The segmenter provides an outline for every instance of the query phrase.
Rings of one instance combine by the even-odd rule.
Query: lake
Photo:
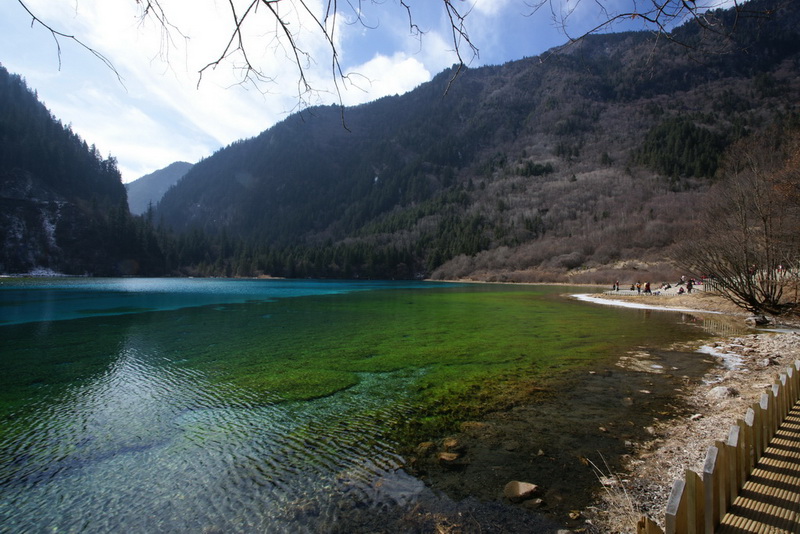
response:
[[[568,511],[586,506],[598,485],[590,461],[613,468],[655,418],[680,415],[682,408],[674,393],[688,380],[697,380],[711,363],[688,347],[709,335],[692,315],[610,307],[580,302],[567,295],[586,288],[400,282],[180,279],[66,279],[0,279],[0,530],[4,532],[424,532],[457,527],[467,532],[552,531],[569,522]],[[543,505],[534,511],[502,500],[503,485],[512,479],[541,485]],[[443,464],[436,459],[445,436],[457,440],[457,461]]]

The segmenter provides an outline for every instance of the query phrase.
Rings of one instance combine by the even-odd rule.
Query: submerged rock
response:
[[[460,425],[460,431],[469,436],[475,438],[484,439],[494,433],[494,428],[491,424],[483,422],[469,421],[470,422],[465,422]]]
[[[539,486],[531,483],[518,481],[512,481],[507,483],[503,490],[504,495],[509,501],[517,503],[533,498],[536,493],[539,489]]]
[[[535,510],[540,508],[544,506],[544,501],[540,498],[534,498],[524,501],[522,504],[522,506],[528,509]]]
[[[464,446],[457,438],[451,437],[443,440],[442,444],[443,450],[453,452],[458,452],[463,450]]]
[[[440,464],[447,465],[452,463],[459,459],[460,455],[458,453],[450,452],[440,452],[438,455],[438,459]]]
[[[416,451],[419,456],[422,457],[428,456],[433,453],[436,447],[435,443],[431,441],[427,441],[419,444],[417,447]]]

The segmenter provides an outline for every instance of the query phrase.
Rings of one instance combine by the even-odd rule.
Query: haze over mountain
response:
[[[709,14],[714,31],[690,23],[672,32],[671,39],[647,33],[597,34],[539,57],[465,71],[453,81],[454,71],[444,72],[412,92],[352,108],[320,107],[291,117],[254,138],[234,143],[197,164],[160,202],[155,216],[179,232],[197,231],[213,238],[241,243],[235,255],[214,260],[229,272],[291,276],[485,276],[528,279],[555,278],[570,270],[624,265],[626,260],[664,261],[698,208],[697,193],[707,188],[726,145],[739,137],[796,114],[800,94],[798,60],[800,45],[798,7],[792,2],[767,19],[736,17],[732,10]],[[755,10],[778,4],[759,0],[747,4]]]
[[[125,185],[127,193],[130,212],[135,215],[140,215],[145,213],[151,205],[155,206],[170,187],[186,174],[193,164],[185,162],[175,162],[164,168],[143,176]]]

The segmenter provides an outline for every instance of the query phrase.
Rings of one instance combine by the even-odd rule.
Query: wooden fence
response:
[[[761,395],[760,401],[748,408],[744,418],[739,420],[731,427],[727,441],[717,441],[708,449],[702,474],[687,470],[684,478],[674,483],[667,505],[665,517],[665,531],[649,518],[642,517],[637,526],[637,534],[678,534],[713,533],[726,513],[781,424],[800,396],[800,359],[777,377],[771,388]]]

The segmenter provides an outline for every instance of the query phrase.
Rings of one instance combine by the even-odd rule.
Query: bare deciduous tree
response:
[[[218,22],[228,35],[226,45],[199,71],[199,81],[207,70],[227,64],[240,73],[242,83],[249,82],[258,86],[273,80],[274,74],[258,63],[249,52],[254,48],[268,48],[285,53],[286,59],[297,71],[299,97],[315,91],[307,75],[308,68],[322,58],[312,56],[310,40],[321,40],[325,43],[332,79],[337,87],[351,75],[342,70],[337,42],[339,30],[343,25],[360,24],[369,28],[363,17],[366,8],[387,9],[386,0],[227,0],[229,18]],[[708,13],[713,9],[731,6],[730,0],[630,0],[626,9],[615,10],[616,3],[609,0],[529,0],[524,3],[529,16],[541,10],[549,10],[552,20],[572,42],[586,35],[604,30],[618,22],[634,19],[641,22],[643,27],[667,36],[675,24],[689,20],[714,33],[723,33],[731,30],[729,25],[723,30]],[[479,54],[479,48],[468,32],[468,19],[474,4],[474,0],[437,0],[448,22],[452,52],[458,66],[456,74]],[[138,4],[141,21],[153,20],[161,27],[165,35],[164,42],[171,43],[171,34],[181,30],[170,22],[170,9],[178,9],[160,0],[128,0]],[[16,0],[31,17],[31,23],[40,25],[50,32],[57,44],[60,58],[60,39],[72,40],[89,51],[113,69],[111,62],[99,51],[85,44],[77,36],[65,33],[30,8],[25,0]],[[590,6],[598,15],[594,27],[580,29],[577,36],[572,34],[572,18],[582,4]],[[416,22],[414,0],[393,0],[407,13],[409,33],[421,39],[424,33]],[[755,9],[740,0],[733,0],[733,8],[738,16],[769,16],[774,9]],[[248,33],[247,29],[258,29],[254,34]],[[256,44],[251,35],[258,36]]]
[[[730,147],[721,170],[721,179],[708,192],[708,210],[700,220],[694,234],[685,240],[681,252],[681,263],[694,273],[711,277],[718,291],[737,305],[754,313],[780,314],[797,308],[796,286],[800,259],[800,201],[797,165],[799,134],[787,135],[776,128],[765,134],[742,139]]]

